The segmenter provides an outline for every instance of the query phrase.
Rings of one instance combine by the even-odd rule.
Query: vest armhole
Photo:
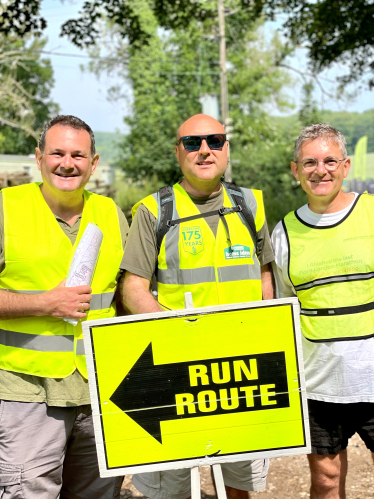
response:
[[[288,247],[288,255],[287,260],[288,258],[287,265],[287,273],[290,281],[293,287],[295,288],[295,286],[293,282],[292,281],[290,273],[290,263],[291,253],[290,242],[288,233],[287,228],[285,223],[285,219],[283,219],[282,222],[282,224],[286,238]]]

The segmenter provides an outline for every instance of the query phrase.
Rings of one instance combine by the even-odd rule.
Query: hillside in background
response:
[[[374,108],[361,113],[324,111],[320,111],[321,117],[321,121],[326,123],[338,129],[346,138],[348,147],[348,154],[353,155],[355,146],[360,137],[364,135],[368,135],[368,153],[374,152]],[[301,129],[301,125],[297,114],[285,117],[274,117],[274,123],[280,126],[284,129],[294,129],[295,126]],[[295,140],[296,136],[291,139]]]
[[[117,141],[119,137],[119,133],[101,132],[94,132],[95,138],[96,150],[100,155],[100,161],[107,163],[113,163],[118,155],[118,150]]]
[[[359,138],[366,134],[368,137],[368,153],[374,153],[374,108],[361,113],[321,111],[322,120],[341,131],[347,140],[349,154],[353,155],[355,145]],[[100,155],[101,161],[106,162],[113,163],[119,154],[117,142],[120,134],[105,132],[95,132],[96,148]],[[283,131],[288,129],[294,131],[295,127],[301,128],[297,114],[285,117],[273,117],[274,123],[282,127]],[[293,136],[289,138],[292,142],[297,138]]]

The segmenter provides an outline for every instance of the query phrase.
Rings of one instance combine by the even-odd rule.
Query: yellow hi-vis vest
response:
[[[289,249],[289,277],[297,293],[301,306],[301,326],[304,336],[311,341],[318,342],[361,339],[374,336],[374,197],[364,193],[357,198],[348,215],[337,224],[330,226],[312,226],[302,221],[295,212],[289,213],[282,222],[288,239]]]
[[[219,223],[217,233],[215,238],[205,219],[200,218],[172,226],[163,239],[158,257],[157,279],[158,285],[158,297],[160,304],[171,309],[184,309],[184,293],[190,291],[192,295],[194,307],[262,300],[262,294],[260,265],[254,250],[254,243],[247,228],[236,212],[225,216],[229,229],[232,246],[230,247],[222,220]],[[175,199],[173,220],[201,214],[198,209],[184,189],[178,184],[174,184],[173,189]],[[262,192],[243,189],[255,220],[257,232],[261,229],[265,220]],[[133,217],[141,203],[157,218],[158,214],[157,193],[147,197],[133,207]],[[233,207],[225,188],[224,190],[224,207]]]
[[[90,309],[87,315],[88,320],[115,316],[116,310],[113,301],[119,267],[123,255],[122,242],[116,206],[111,199],[84,191],[84,207],[78,235],[74,247],[63,232],[43,197],[37,182],[20,186],[7,188],[2,191],[4,208],[5,268],[0,275],[0,289],[18,293],[40,293],[54,288],[65,278],[76,247],[88,223],[95,223],[102,231],[104,236],[96,268],[91,286],[93,291]],[[64,378],[71,374],[77,367],[83,376],[87,376],[81,323],[75,327],[60,319],[48,316],[8,319],[0,319],[0,369],[49,378]]]

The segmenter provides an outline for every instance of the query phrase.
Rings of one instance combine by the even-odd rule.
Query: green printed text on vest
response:
[[[160,304],[171,309],[184,309],[184,292],[191,291],[195,307],[262,300],[260,265],[254,250],[254,243],[247,228],[236,213],[231,213],[225,216],[229,229],[232,248],[230,247],[223,221],[219,221],[216,237],[203,217],[173,225],[164,237],[160,249],[157,272],[158,294]],[[180,184],[175,184],[173,188],[175,199],[175,214],[172,219],[182,219],[200,214],[197,207]],[[265,218],[261,191],[254,191],[243,189],[255,219],[257,232],[262,228]],[[141,203],[157,218],[158,214],[157,193],[140,201],[133,209],[133,217]],[[224,207],[233,207],[230,198],[224,188]]]

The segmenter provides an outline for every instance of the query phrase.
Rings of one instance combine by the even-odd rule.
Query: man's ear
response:
[[[175,145],[175,151],[178,163],[179,163],[179,146],[177,145]]]
[[[351,160],[349,156],[345,161],[344,166],[344,177],[345,179],[348,175],[351,165]]]
[[[35,150],[35,158],[37,165],[39,171],[41,171],[41,165],[42,153],[38,147],[36,147]]]
[[[292,173],[295,178],[295,179],[299,181],[299,177],[298,168],[296,162],[292,161],[290,165]]]
[[[98,165],[99,161],[99,153],[96,153],[92,159],[92,163],[91,176],[94,173]]]

